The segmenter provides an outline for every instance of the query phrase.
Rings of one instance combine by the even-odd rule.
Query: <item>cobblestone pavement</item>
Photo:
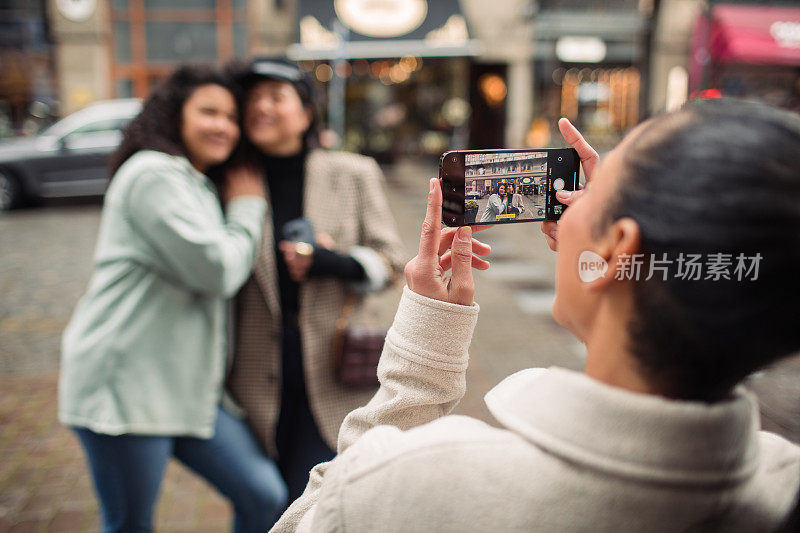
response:
[[[56,421],[56,392],[59,336],[87,282],[100,214],[99,202],[62,202],[0,216],[0,405],[0,531],[97,531],[98,525],[97,506],[82,453],[73,435]],[[535,223],[493,228],[480,235],[493,246],[491,270],[476,274],[477,296],[482,311],[473,340],[468,376],[468,392],[456,411],[493,422],[482,402],[483,395],[503,377],[525,367],[558,365],[576,369],[583,365],[584,348],[554,322],[549,313],[552,301],[555,255],[547,248]],[[168,467],[156,513],[156,528],[160,531],[223,531],[228,529],[232,514],[228,503],[199,478],[174,461]],[[768,415],[764,425],[800,440],[800,358],[789,366],[754,377]],[[419,226],[425,212],[426,180],[433,168],[407,164],[388,171],[390,204],[411,257],[417,248]],[[388,326],[399,301],[399,290],[392,290],[370,300],[365,315]]]

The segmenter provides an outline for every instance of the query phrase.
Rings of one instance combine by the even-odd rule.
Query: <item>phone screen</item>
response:
[[[440,160],[440,174],[443,192],[443,221],[449,226],[496,224],[550,220],[557,220],[563,212],[565,206],[556,199],[555,194],[558,190],[576,190],[579,174],[579,159],[574,149],[454,151],[443,154]]]

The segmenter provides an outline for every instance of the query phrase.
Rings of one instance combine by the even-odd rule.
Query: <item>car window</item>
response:
[[[69,136],[80,134],[103,132],[119,130],[123,128],[131,118],[128,117],[116,117],[88,123],[83,125],[68,133]]]

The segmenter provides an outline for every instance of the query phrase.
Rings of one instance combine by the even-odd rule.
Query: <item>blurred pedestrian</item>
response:
[[[525,207],[523,203],[523,198],[521,194],[516,193],[515,186],[514,182],[509,182],[506,187],[507,191],[507,196],[510,200],[508,212],[517,215],[521,215],[525,211]]]
[[[226,215],[221,211],[212,183],[203,173],[228,159],[240,136],[235,86],[217,70],[203,66],[181,66],[159,84],[124,132],[123,142],[112,158],[113,178],[106,194],[91,280],[64,333],[59,394],[59,420],[73,428],[84,447],[101,506],[103,531],[151,531],[153,510],[167,460],[173,456],[204,478],[230,500],[235,510],[235,532],[265,531],[285,506],[286,488],[274,463],[263,454],[245,422],[221,408],[225,361],[226,298],[232,297],[249,276],[259,240],[266,206],[263,185],[254,170],[232,170],[225,189]]]
[[[464,395],[469,347],[478,316],[472,269],[489,267],[478,255],[488,252],[467,227],[441,230],[442,193],[438,181],[432,179],[418,255],[405,267],[407,284],[380,360],[380,389],[369,403],[347,415],[340,432],[338,457],[313,469],[306,491],[281,518],[273,531],[436,532],[491,531],[706,531],[733,532],[776,531],[794,508],[800,482],[800,446],[759,428],[757,399],[739,384],[749,374],[800,349],[800,320],[788,295],[800,293],[800,182],[795,159],[800,150],[800,118],[776,109],[746,102],[711,102],[652,119],[638,127],[602,160],[565,118],[559,122],[566,140],[578,151],[590,188],[558,197],[571,205],[559,222],[542,226],[558,253],[554,318],[587,346],[585,372],[556,368],[523,370],[505,379],[484,397],[497,426],[463,416],[446,416]],[[684,279],[673,269],[670,276],[619,277],[614,273],[635,253],[663,263],[688,254],[760,257],[760,270],[745,277]],[[578,272],[588,250],[606,265],[605,275],[584,280]]]
[[[365,293],[384,289],[401,270],[404,253],[385,195],[383,175],[373,159],[350,153],[319,149],[317,106],[312,83],[296,65],[283,59],[258,58],[246,63],[235,63],[229,66],[245,91],[244,134],[252,149],[267,188],[268,210],[261,251],[254,267],[254,273],[237,298],[235,353],[228,386],[266,450],[275,458],[288,487],[290,500],[300,496],[311,467],[334,456],[338,429],[345,415],[373,395],[374,389],[349,389],[335,380],[332,348],[336,324],[347,301],[357,306]]]

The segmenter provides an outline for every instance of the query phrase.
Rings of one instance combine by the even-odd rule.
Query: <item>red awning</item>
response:
[[[715,5],[712,12],[712,26],[710,46],[711,56],[718,62],[779,64],[800,66],[800,8],[729,5]]]

